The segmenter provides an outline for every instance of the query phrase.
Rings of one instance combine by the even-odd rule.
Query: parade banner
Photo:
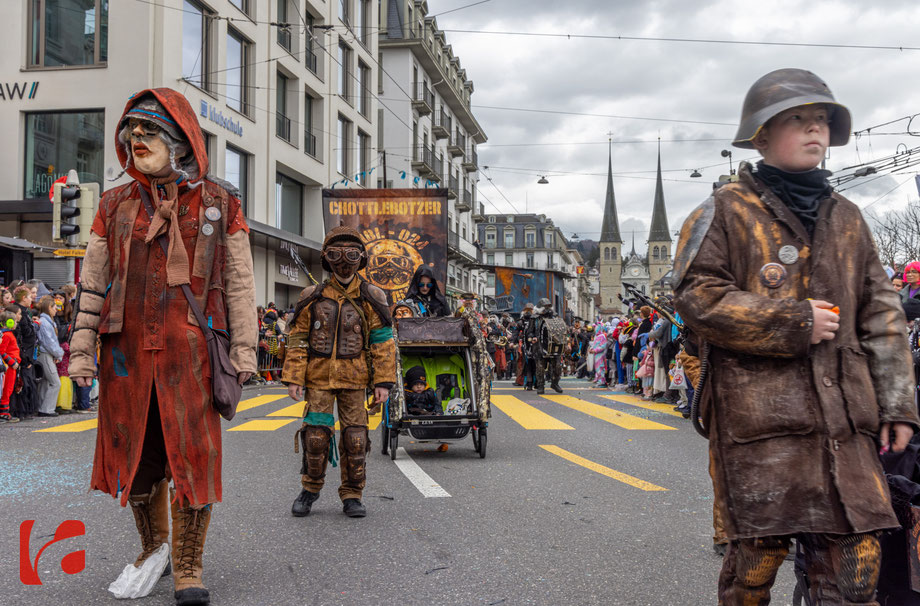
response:
[[[495,313],[507,312],[517,314],[521,312],[525,304],[529,302],[536,305],[539,300],[545,297],[555,304],[559,302],[564,307],[564,287],[562,278],[551,272],[536,270],[507,267],[495,267],[495,295],[486,299],[486,307],[488,311]],[[564,309],[556,309],[557,313],[564,313]]]
[[[446,288],[447,266],[448,206],[446,189],[323,189],[323,215],[326,232],[341,224],[358,230],[364,238],[368,253],[368,266],[360,272],[363,277],[386,292],[390,305],[404,298],[414,272],[423,263],[430,265],[443,293]]]

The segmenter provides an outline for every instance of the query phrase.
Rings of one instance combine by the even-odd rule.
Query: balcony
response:
[[[463,191],[459,199],[456,204],[456,208],[458,212],[466,212],[472,209],[474,206],[472,199],[472,192],[468,189]]]
[[[477,153],[475,149],[471,147],[466,153],[464,159],[462,163],[462,167],[468,172],[474,172],[478,170],[478,157]]]
[[[292,37],[290,29],[283,27],[279,27],[277,31],[277,41],[283,48],[289,52],[293,52],[292,49]]]
[[[472,217],[474,221],[479,222],[485,221],[484,203],[472,203],[475,210]],[[464,195],[470,194],[470,200],[472,200],[471,192],[467,191]]]
[[[308,40],[308,48],[305,49],[305,62],[306,66],[313,74],[318,75],[317,68],[317,57],[314,51],[310,47],[311,44]]]
[[[292,143],[291,138],[291,123],[290,119],[280,113],[276,113],[276,135],[284,140]]]
[[[466,143],[466,138],[457,128],[453,140],[449,141],[447,149],[448,152],[452,157],[463,156]]]
[[[453,175],[445,175],[445,179],[441,182],[447,184],[448,194],[448,199],[457,199],[457,210],[461,212],[459,205],[460,205],[460,201],[458,197],[459,190],[458,177]]]
[[[438,111],[433,118],[432,133],[436,139],[442,139],[450,137],[451,127],[451,119],[442,106]]]
[[[434,101],[434,94],[425,83],[418,83],[416,87],[415,96],[412,102],[412,106],[420,116],[432,113],[435,104]]]
[[[318,160],[320,159],[318,152],[317,137],[308,129],[304,129],[304,149],[305,153]]]
[[[481,262],[482,254],[480,250],[470,241],[462,237],[456,232],[449,230],[448,235],[448,257],[455,259],[461,259],[471,263],[476,263]]]
[[[433,146],[416,145],[414,149],[413,158],[411,164],[412,170],[418,171],[421,176],[427,178],[433,174],[437,174],[435,168],[435,156]]]

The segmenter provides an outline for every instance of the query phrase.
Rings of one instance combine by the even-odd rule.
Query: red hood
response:
[[[196,181],[204,178],[207,174],[209,166],[205,143],[198,121],[197,117],[187,99],[181,93],[169,88],[144,89],[130,97],[123,112],[122,117],[131,109],[137,100],[147,94],[151,94],[161,103],[189,141],[194,157],[199,169]],[[118,139],[118,128],[116,128],[116,149],[121,167],[126,168],[129,153]],[[143,184],[149,184],[146,176],[135,169],[133,165],[127,167],[127,173]]]

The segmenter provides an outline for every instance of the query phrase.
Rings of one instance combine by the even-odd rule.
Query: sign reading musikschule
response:
[[[233,120],[230,116],[226,116],[214,106],[204,100],[200,100],[200,115],[207,118],[212,122],[222,127],[239,136],[242,136],[242,126],[240,122]]]

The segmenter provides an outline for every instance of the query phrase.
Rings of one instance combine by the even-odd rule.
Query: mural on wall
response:
[[[560,309],[564,304],[564,284],[562,279],[551,272],[536,270],[525,270],[508,267],[495,267],[495,296],[486,298],[486,307],[489,311],[498,313],[505,312],[516,314],[521,312],[525,304],[529,302],[535,305],[542,298],[547,298],[553,303],[557,313],[563,313],[565,309]]]
[[[364,278],[386,291],[390,305],[404,298],[414,272],[423,262],[431,266],[442,292],[445,292],[447,272],[447,189],[323,189],[323,216],[326,231],[341,224],[357,229],[364,238],[368,253],[368,265],[361,273]]]

